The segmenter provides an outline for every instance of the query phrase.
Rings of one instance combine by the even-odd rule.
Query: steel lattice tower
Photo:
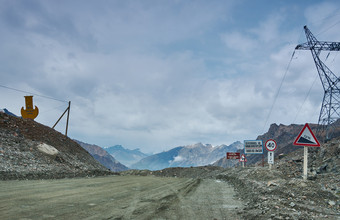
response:
[[[334,122],[340,118],[340,85],[339,83],[340,79],[323,63],[319,57],[321,51],[340,51],[340,42],[332,42],[318,41],[307,27],[308,26],[304,26],[304,30],[307,38],[307,42],[296,46],[295,50],[310,50],[312,54],[315,63],[324,91],[324,95],[323,99],[320,113],[318,121],[318,124],[322,131],[325,131],[325,136],[326,140],[332,139],[332,134]]]

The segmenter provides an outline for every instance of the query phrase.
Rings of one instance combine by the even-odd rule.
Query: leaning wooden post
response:
[[[69,119],[70,109],[71,101],[69,101],[68,112],[67,116],[66,127],[65,136],[67,136],[68,128]]]
[[[59,122],[68,110],[68,108],[66,108],[66,110],[64,112],[53,126],[52,129],[54,129],[54,128]]]

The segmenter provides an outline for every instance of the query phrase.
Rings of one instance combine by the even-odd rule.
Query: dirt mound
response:
[[[219,175],[217,178],[224,180],[232,184],[237,191],[239,197],[245,201],[245,207],[242,213],[243,219],[338,219],[340,212],[339,195],[334,191],[326,189],[323,181],[309,180],[305,181],[301,178],[288,178],[281,169],[268,170],[268,167],[250,167],[248,168],[232,168]]]
[[[8,115],[0,112],[0,179],[29,179],[52,178],[61,178],[79,176],[88,176],[110,174],[108,170],[97,162],[87,151],[82,148],[75,142],[69,138],[53,129],[29,119],[24,119]]]

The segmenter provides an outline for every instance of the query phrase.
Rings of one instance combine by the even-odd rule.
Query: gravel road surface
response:
[[[52,180],[4,181],[0,181],[0,213],[1,219],[198,219],[239,219],[237,213],[242,207],[242,203],[234,198],[235,193],[232,187],[225,182],[219,180],[207,179],[202,180],[198,179],[145,176],[111,176],[109,177],[87,178]]]

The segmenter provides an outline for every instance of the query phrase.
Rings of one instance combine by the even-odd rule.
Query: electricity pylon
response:
[[[323,63],[319,57],[321,51],[340,51],[340,42],[332,42],[318,41],[307,27],[308,26],[304,26],[304,30],[307,38],[307,42],[296,46],[295,50],[310,50],[312,54],[315,63],[324,91],[324,95],[323,99],[320,113],[318,121],[318,124],[325,133],[326,141],[332,138],[333,127],[335,122],[340,118],[340,85],[339,83],[340,79]]]

